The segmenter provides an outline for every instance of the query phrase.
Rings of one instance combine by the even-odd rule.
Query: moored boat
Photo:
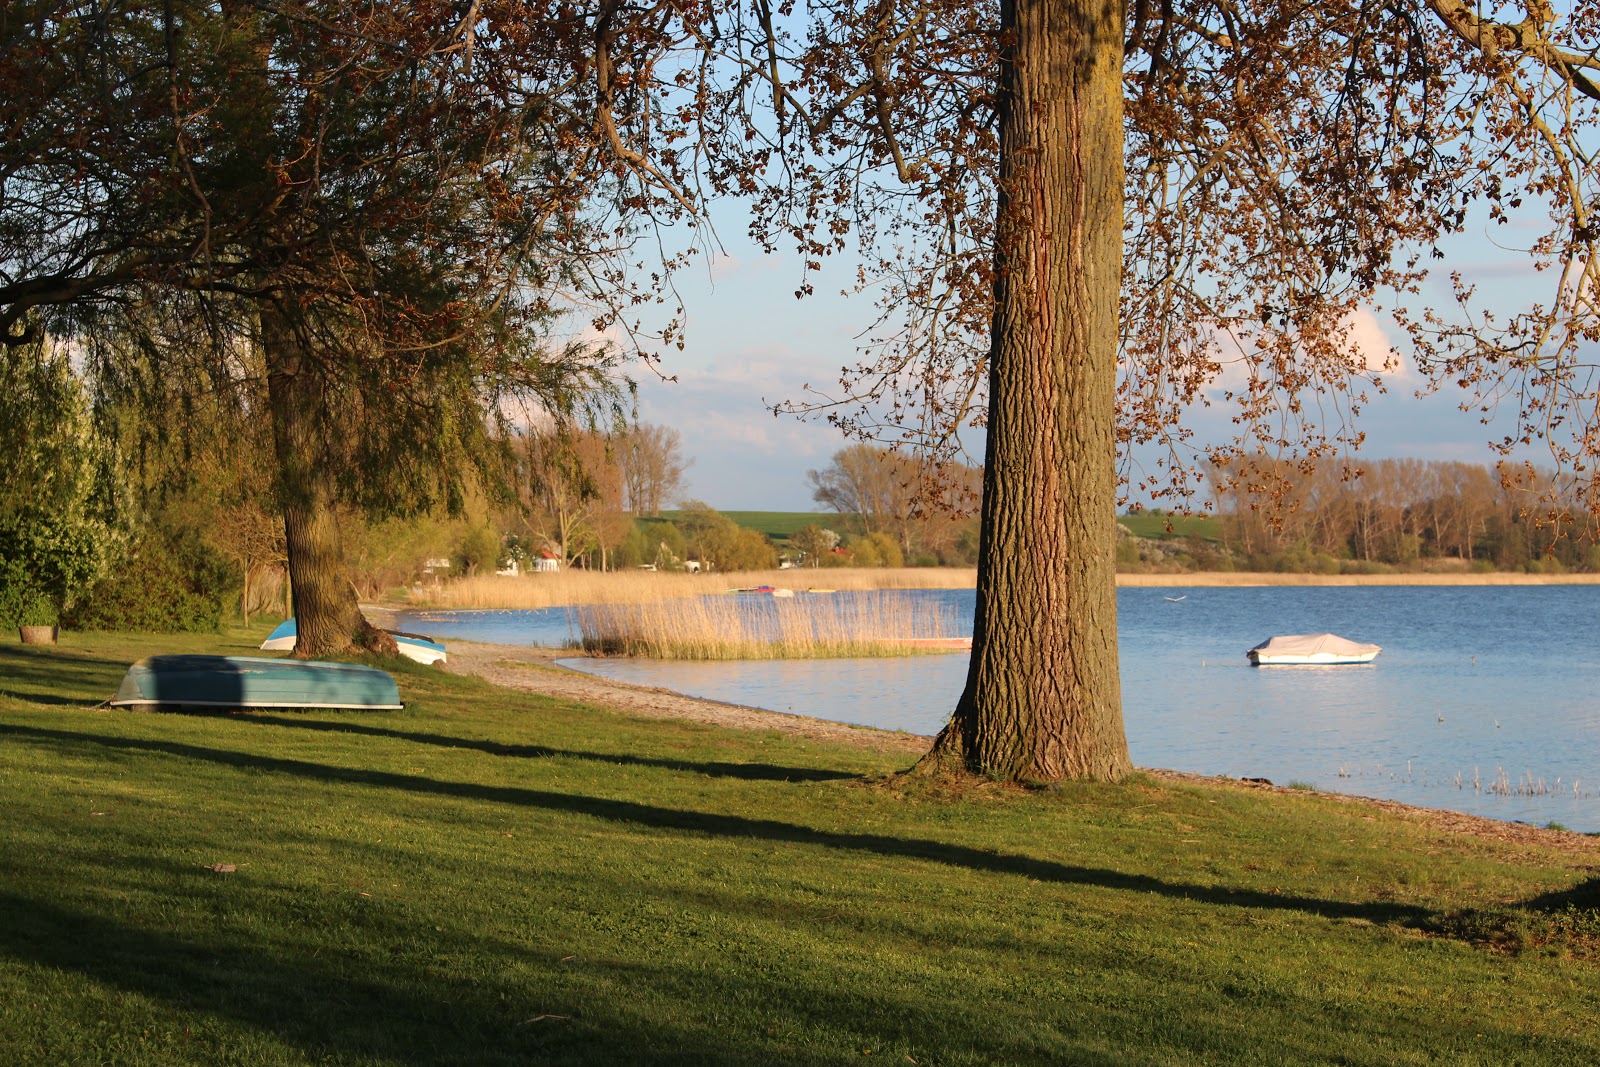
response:
[[[1248,650],[1246,655],[1254,666],[1284,665],[1333,665],[1370,663],[1379,653],[1382,647],[1372,644],[1355,642],[1330,633],[1276,636]]]
[[[300,708],[396,710],[403,708],[395,681],[388,673],[362,665],[335,662],[187,654],[148,657],[131,665],[110,705],[119,707]]]
[[[446,646],[428,636],[396,631],[386,631],[393,636],[401,654],[419,663],[430,664],[446,661],[447,656]],[[297,638],[296,618],[291,617],[276,627],[259,647],[264,650],[289,651],[294,649]]]

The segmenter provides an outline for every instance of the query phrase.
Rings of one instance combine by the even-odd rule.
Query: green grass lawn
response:
[[[69,636],[44,651],[0,638],[0,1063],[9,1064],[1240,1064],[1580,1064],[1600,1061],[1600,954],[1596,854],[1452,835],[1419,821],[1317,796],[1152,780],[1045,790],[936,787],[893,777],[905,758],[785,736],[655,720],[516,694],[413,665],[397,666],[405,711],[184,716],[98,709],[131,659],[155,650],[248,650],[264,630],[207,638]]]

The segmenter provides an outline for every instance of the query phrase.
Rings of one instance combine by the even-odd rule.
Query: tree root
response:
[[[359,616],[360,621],[351,641],[351,649],[385,655],[397,656],[400,654],[397,643],[393,635],[371,623],[364,614]]]

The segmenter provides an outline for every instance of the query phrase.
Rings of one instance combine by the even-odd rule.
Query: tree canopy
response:
[[[10,4],[0,26],[5,146],[0,152],[0,331],[10,344],[48,333],[75,338],[90,351],[97,385],[170,413],[172,391],[230,393],[240,411],[271,420],[303,651],[335,651],[363,629],[342,568],[334,506],[344,500],[385,511],[461,503],[462,475],[491,459],[486,429],[514,396],[558,417],[615,394],[603,350],[550,337],[551,317],[590,298],[628,303],[611,261],[620,237],[585,207],[604,203],[605,165],[548,94],[566,58],[528,37],[517,5],[501,5],[473,19],[451,10],[401,5],[352,12],[345,4]]]

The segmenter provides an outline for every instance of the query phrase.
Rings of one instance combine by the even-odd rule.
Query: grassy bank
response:
[[[1114,787],[947,789],[890,779],[905,757],[770,733],[742,733],[530,698],[420,667],[398,666],[405,712],[191,716],[94,710],[134,656],[158,650],[250,647],[260,631],[223,638],[67,638],[53,651],[0,643],[0,1061],[9,1064],[774,1064],[1579,1063],[1600,1060],[1600,936],[1593,842],[1530,830],[1508,841],[1450,833],[1439,823],[1329,798],[1142,777]]]

